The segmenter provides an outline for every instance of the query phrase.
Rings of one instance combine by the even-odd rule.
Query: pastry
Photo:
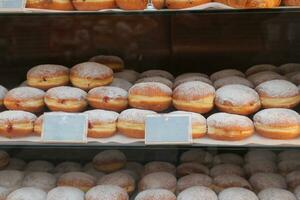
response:
[[[244,165],[244,169],[247,175],[249,176],[253,175],[257,173],[275,173],[277,172],[277,168],[276,163],[273,162],[268,160],[256,160],[258,161],[253,161]]]
[[[47,200],[84,200],[84,192],[79,189],[78,189],[74,187],[64,186],[60,186],[62,187],[57,187],[48,192],[47,196]]]
[[[209,78],[198,76],[189,76],[191,77],[182,78],[174,82],[173,88],[175,89],[178,86],[184,83],[195,81],[198,81],[206,83],[210,85],[213,85],[211,81],[210,82]]]
[[[83,11],[95,11],[105,9],[111,9],[116,7],[115,0],[104,0],[106,1],[100,0],[72,0],[72,2],[76,10]]]
[[[133,70],[130,70],[126,69],[120,72],[114,73],[114,75],[112,75],[116,78],[119,78],[124,79],[133,84],[138,78],[140,74],[137,72]]]
[[[14,191],[8,195],[6,200],[46,200],[47,194],[46,192],[40,189],[39,189],[32,187],[24,187],[19,189],[18,189]]]
[[[62,162],[58,164],[57,164],[54,170],[54,172],[59,173],[63,173],[72,172],[81,171],[82,169],[82,168],[81,164],[77,162],[65,161],[66,162]]]
[[[228,5],[232,7],[241,9],[242,8],[272,8],[280,6],[281,0],[244,0],[240,1],[222,0],[216,0],[214,1],[219,2]]]
[[[8,165],[4,168],[7,170],[23,170],[26,165],[26,162],[23,160],[18,158],[12,157],[14,158],[10,158],[9,161]]]
[[[262,161],[266,161],[264,160],[275,162],[277,161],[277,156],[273,151],[267,150],[262,150],[254,149],[256,150],[251,150],[246,153],[245,158],[245,162],[252,163],[250,162]]]
[[[178,177],[182,177],[191,174],[199,173],[209,175],[209,168],[202,164],[197,163],[193,162],[186,162],[188,163],[183,163],[177,166],[177,168],[176,172]]]
[[[143,176],[144,176],[151,173],[158,172],[168,172],[175,175],[176,171],[176,167],[172,164],[167,162],[157,161],[153,161],[144,165]]]
[[[140,74],[139,78],[143,78],[150,77],[158,76],[166,78],[170,80],[170,81],[174,81],[175,78],[174,77],[170,72],[163,70],[147,70]]]
[[[234,187],[232,188],[228,188],[222,191],[218,196],[219,200],[259,200],[255,193],[247,189],[238,187]]]
[[[0,150],[0,169],[6,168],[10,162],[10,157],[8,153],[6,151]]]
[[[191,72],[193,73],[185,73],[181,74],[176,77],[175,82],[179,80],[184,79],[190,77],[196,77],[194,76],[204,77],[209,79],[209,76],[207,74],[195,72]]]
[[[171,174],[166,172],[156,172],[147,175],[142,178],[138,185],[139,192],[140,191],[142,191],[150,189],[166,189],[174,193],[176,189],[176,185],[177,181],[174,175]]]
[[[126,191],[122,188],[118,186],[112,185],[99,185],[94,187],[87,192],[85,196],[85,200],[129,200],[129,197]]]
[[[3,109],[4,107],[4,99],[8,91],[6,88],[1,85],[0,86],[0,109]]]
[[[280,72],[283,74],[287,74],[293,72],[300,71],[300,64],[298,63],[286,63],[288,64],[284,64],[279,67]]]
[[[198,0],[188,1],[172,0],[166,0],[166,6],[170,9],[181,9],[193,7],[197,6],[211,2],[211,0]]]
[[[96,179],[90,175],[82,172],[69,172],[60,176],[57,182],[57,185],[60,186],[68,186],[75,187],[82,190],[82,191],[87,192],[88,190],[96,185]]]
[[[199,198],[205,200],[218,200],[218,198],[214,191],[207,187],[201,186],[193,186],[183,191],[177,196],[177,200],[199,200]]]
[[[138,194],[135,198],[135,200],[176,200],[176,196],[173,193],[168,190],[162,189],[148,189],[150,190],[146,190],[139,193]]]
[[[198,186],[211,187],[213,181],[212,180],[208,175],[197,173],[193,173],[195,174],[190,174],[182,177],[178,180],[177,185],[176,193],[178,194],[184,190],[194,186]]]
[[[220,175],[215,177],[213,180],[213,188],[216,193],[219,193],[228,188],[238,187],[240,188],[244,188],[250,190],[252,190],[252,188],[249,182],[244,178],[240,176],[233,174],[223,174],[225,175]]]
[[[213,160],[213,164],[215,165],[224,164],[232,164],[236,165],[241,166],[244,164],[244,158],[239,155],[235,153],[222,153],[217,155],[216,155]]]
[[[131,88],[133,84],[128,81],[124,79],[118,78],[114,78],[112,82],[109,86],[118,87],[123,89],[127,91]]]
[[[28,162],[25,168],[25,171],[29,172],[33,171],[31,172],[52,172],[54,169],[54,165],[51,163],[47,161],[43,160],[36,160]]]
[[[284,177],[278,174],[272,173],[256,173],[250,177],[249,181],[253,188],[257,193],[265,189],[270,188],[279,188],[286,189],[287,187],[287,185]]]
[[[1,170],[0,173],[0,186],[3,187],[8,188],[6,189],[14,190],[22,186],[22,182],[24,177],[24,172],[23,172],[16,170]]]
[[[238,70],[234,69],[223,69],[225,70],[221,70],[214,73],[210,76],[211,81],[215,82],[216,81],[219,79],[224,78],[230,76],[234,76],[245,77],[244,73]]]
[[[242,177],[245,176],[244,170],[240,166],[232,164],[219,164],[221,165],[217,165],[212,168],[211,168],[210,172],[210,176],[214,178],[215,177],[222,175],[226,175],[231,174],[237,175]]]
[[[275,72],[271,71],[262,71],[264,72],[259,72],[251,75],[246,78],[253,83],[255,87],[264,82],[272,80],[283,80],[287,79],[283,76],[282,76]]]
[[[88,61],[93,62],[95,62],[107,66],[113,70],[114,72],[118,72],[123,70],[124,66],[124,62],[121,58],[117,56],[107,55],[98,55],[93,57]],[[107,2],[111,1],[113,5],[114,1],[112,0],[107,0]]]
[[[44,9],[48,9],[49,5],[49,1],[47,0],[27,0],[26,3],[26,8],[31,8]]]
[[[271,64],[257,64],[259,65],[254,65],[246,70],[245,74],[247,75],[245,76],[249,76],[256,73],[264,71],[272,71],[277,72],[280,70],[277,67]]]
[[[213,84],[216,89],[218,89],[224,86],[233,84],[237,84],[246,86],[251,88],[255,88],[254,87],[253,83],[246,79],[246,78],[238,76],[229,76],[227,77],[221,78],[215,81]]]
[[[300,185],[300,170],[296,170],[298,171],[294,171],[288,174],[287,173],[286,180],[287,184],[289,188],[294,190],[296,187]]]
[[[94,168],[100,171],[107,173],[113,172],[118,170],[124,167],[126,163],[126,159],[127,161],[125,154],[118,150],[106,150],[97,154],[93,159],[93,164]]]
[[[71,0],[51,0],[49,4],[49,5],[48,9],[55,10],[61,10],[70,11],[74,10],[73,4],[72,4]]]
[[[173,82],[166,78],[159,76],[155,76],[151,77],[147,77],[143,78],[137,80],[136,83],[140,83],[155,82],[161,83],[167,86],[171,89],[173,88]]]
[[[193,150],[185,151],[180,157],[180,161],[181,163],[190,162],[201,163],[199,164],[209,165],[211,164],[213,160],[213,156],[208,152],[204,151],[200,149],[191,149]]]
[[[297,199],[293,193],[287,190],[282,189],[278,188],[268,188],[258,193],[258,196],[260,200],[297,200]]]
[[[45,172],[28,172],[30,173],[26,174],[22,182],[22,186],[25,187],[32,187],[40,189],[45,191],[46,192],[47,192],[52,189],[56,186],[56,177],[53,175],[49,173]]]

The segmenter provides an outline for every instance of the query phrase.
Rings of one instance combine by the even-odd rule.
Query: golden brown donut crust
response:
[[[50,4],[49,2],[49,7],[48,7],[49,9],[58,10],[65,10],[69,11],[74,10],[74,8],[71,2],[71,0],[52,0]]]
[[[49,7],[49,3],[48,0],[27,0],[26,3],[26,7],[29,8],[34,8],[43,9],[47,9]]]
[[[147,0],[137,0],[139,1],[133,0],[116,0],[116,3],[119,8],[126,10],[141,10],[145,9],[147,4]]]
[[[118,72],[123,70],[124,66],[124,62],[121,58],[117,56],[104,55],[100,55],[91,58],[90,61],[99,63],[107,66],[111,68],[114,72]]]
[[[69,186],[78,188],[85,192],[89,191],[88,190],[96,185],[96,180],[91,175],[81,172],[70,172],[64,174],[58,179],[57,184],[59,186]]]
[[[114,0],[96,0],[98,1],[90,0],[72,0],[72,2],[76,10],[83,11],[94,11],[104,9],[109,9],[117,7]]]
[[[126,164],[126,156],[121,152],[117,150],[108,150],[101,152],[94,157],[93,160],[93,167],[102,172],[108,173],[116,171],[123,168]]]
[[[170,9],[181,9],[186,8],[193,7],[207,3],[211,2],[213,0],[194,0],[190,1],[174,0],[166,0],[166,6]]]
[[[236,8],[271,8],[280,6],[281,0],[215,0],[215,2],[219,2],[230,6]]]

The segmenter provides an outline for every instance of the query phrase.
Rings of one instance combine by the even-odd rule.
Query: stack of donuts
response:
[[[118,150],[105,150],[95,155],[92,161],[88,163],[83,163],[72,161],[67,161],[55,164],[45,160],[32,160],[27,163],[19,158],[11,158],[5,151],[0,151],[0,200],[59,200],[63,199],[82,200],[134,200],[233,200],[298,200],[300,196],[300,151],[288,150],[276,153],[268,150],[251,150],[245,153],[217,153],[196,149],[183,152],[179,157],[177,166],[172,163],[159,160],[143,163],[135,161],[128,161],[126,155]]]

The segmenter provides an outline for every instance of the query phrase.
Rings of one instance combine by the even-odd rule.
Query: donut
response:
[[[8,165],[4,168],[7,170],[23,170],[26,165],[26,162],[24,160],[17,158],[10,158],[9,161]]]
[[[252,190],[252,188],[249,182],[244,178],[234,174],[223,174],[225,175],[220,175],[215,177],[213,180],[213,188],[216,193],[219,193],[228,188],[236,187],[243,188],[250,190]]]
[[[286,63],[288,64],[284,64],[280,66],[279,67],[279,71],[283,74],[287,74],[293,72],[300,71],[300,64],[298,63]]]
[[[199,174],[195,173],[196,174],[190,174],[182,177],[178,180],[177,184],[176,193],[178,194],[184,190],[191,187],[196,186],[212,187],[211,186],[213,181],[212,180],[208,175],[203,174]]]
[[[116,0],[116,3],[119,8],[125,10],[143,10],[145,9],[147,5],[147,1],[143,0],[142,1],[128,0],[124,1],[126,0]]]
[[[52,0],[50,4],[49,2],[49,6],[48,9],[55,10],[61,10],[70,11],[74,10],[73,4],[72,4],[71,0]]]
[[[3,187],[8,188],[6,189],[14,190],[22,186],[22,182],[24,177],[24,173],[20,171],[16,170],[1,170],[0,173],[0,186]]]
[[[140,83],[155,82],[161,83],[167,86],[171,89],[173,88],[173,82],[166,78],[158,76],[154,76],[152,77],[148,77],[142,78],[137,80],[136,83]]]
[[[247,115],[254,113],[260,109],[261,105],[260,101],[259,96],[256,91],[248,87],[243,85],[234,84],[232,85],[227,85],[220,88],[216,91],[215,104],[216,106],[220,111],[234,114]]]
[[[4,99],[8,91],[6,88],[1,85],[0,86],[0,109],[3,109],[4,105]]]
[[[206,113],[212,110],[214,105],[215,91],[213,87],[208,84],[198,81],[190,81],[192,82],[187,82],[180,85],[173,91],[173,105],[174,105],[176,109],[181,110],[194,112],[201,113]]]
[[[96,178],[96,180],[98,180],[106,174],[104,173],[99,171],[94,168],[92,163],[88,163],[91,167],[92,168],[86,168],[86,166],[85,167],[86,169],[83,170],[84,172]]]
[[[254,131],[254,128],[253,123],[248,117],[234,114],[222,113],[218,113],[214,114],[207,118],[208,131],[207,133],[210,138],[218,140],[224,140],[233,141],[242,140],[247,138],[253,135]]]
[[[283,80],[287,79],[283,76],[282,76],[275,72],[271,71],[262,71],[264,72],[259,72],[251,75],[246,78],[253,83],[255,87],[264,82],[272,80]]]
[[[288,187],[289,188],[293,190],[298,186],[300,185],[300,170],[298,170],[296,171],[290,172],[290,173],[286,175],[286,180]]]
[[[86,173],[82,172],[69,172],[60,176],[58,180],[57,181],[57,185],[60,186],[68,186],[75,187],[85,192],[89,191],[88,190],[96,185],[96,179],[92,176]]]
[[[257,64],[259,65],[254,65],[247,69],[245,73],[246,75],[247,76],[251,76],[249,75],[255,74],[259,72],[266,71],[272,71],[277,72],[280,70],[277,67],[271,64]]]
[[[0,135],[11,138],[16,137],[22,137],[27,136],[32,134],[34,129],[34,121],[36,120],[36,116],[34,114],[24,111],[4,111],[0,113]]]
[[[284,75],[289,81],[293,76],[300,74],[300,71],[294,71],[296,72],[291,72]]]
[[[84,62],[86,63],[82,63],[78,64],[71,68],[70,73],[70,80],[73,85],[84,90],[89,90],[93,88],[101,86],[108,85],[113,81],[113,71],[108,67],[104,65],[98,63],[92,62]]]
[[[285,150],[281,152],[278,155],[278,159],[279,161],[292,160],[300,160],[300,151],[298,150]]]
[[[194,139],[204,137],[206,134],[207,130],[206,119],[200,114],[191,112],[181,111],[175,111],[168,114],[171,115],[178,115],[176,114],[183,115],[191,115],[192,127],[192,136]]]
[[[267,81],[263,83],[262,83],[256,87],[256,90],[259,95],[262,106],[262,107],[267,108],[292,108],[298,105],[300,101],[300,93],[298,87],[292,83],[288,81],[284,80],[270,80],[272,81]]]
[[[136,171],[126,169],[122,169],[116,172],[123,173],[129,176],[135,181],[139,181],[140,179],[140,175],[135,172]]]
[[[120,72],[114,73],[114,78],[119,78],[124,79],[133,84],[138,78],[140,74],[137,72],[133,70],[129,70],[127,69],[125,70],[124,70]]]
[[[245,77],[244,73],[238,70],[234,69],[223,69],[225,70],[221,70],[216,72],[212,74],[211,74],[210,78],[212,82],[214,82],[219,79],[230,76],[234,76]]]
[[[77,112],[81,112],[87,107],[87,103],[86,99],[87,93],[81,89],[68,86],[59,86],[61,87],[57,87],[49,89],[46,93],[45,98],[45,102],[48,108],[52,111]]]
[[[260,161],[265,161],[265,160],[269,161],[273,161],[273,162],[277,161],[277,155],[273,152],[269,150],[261,150],[255,149],[257,150],[251,150],[247,152],[244,159],[246,160],[244,161],[249,163],[253,162]]]
[[[47,195],[47,200],[58,200],[56,199],[65,200],[84,200],[84,192],[79,189],[75,188],[76,187],[60,186],[62,187],[57,187],[49,191]]]
[[[175,176],[169,173],[165,172],[157,172],[146,175],[142,178],[138,184],[138,188],[140,192],[145,190],[152,189],[165,189],[170,191],[174,193],[176,189],[177,180],[176,180]]]
[[[68,161],[64,161],[66,162],[62,162],[57,165],[56,166],[54,170],[54,172],[63,173],[78,171],[81,171],[82,169],[82,167],[80,163]]]
[[[176,200],[176,196],[173,193],[168,190],[162,189],[148,189],[150,190],[146,190],[139,193],[138,194],[135,198],[135,200]]]
[[[128,194],[132,194],[134,192],[135,188],[135,180],[129,175],[125,173],[121,172],[115,172],[104,176],[98,180],[97,185],[116,185],[124,189]]]
[[[170,80],[170,81],[174,81],[175,78],[174,77],[171,73],[164,70],[157,70],[153,69],[155,70],[150,70],[144,71],[144,72],[140,74],[139,78],[143,78],[150,77],[158,76],[166,78]]]
[[[229,76],[227,77],[221,78],[215,81],[213,84],[216,89],[218,89],[224,86],[233,84],[237,84],[246,86],[251,88],[255,88],[254,87],[253,83],[246,79],[246,78],[238,76]]]
[[[188,1],[172,0],[166,0],[166,4],[167,8],[172,9],[181,9],[193,7],[204,4],[211,2],[211,0],[197,0],[188,2]]]
[[[45,0],[27,0],[26,3],[26,8],[31,8],[44,9],[48,9],[49,5],[49,1]]]
[[[240,155],[233,153],[221,153],[223,154],[219,154],[214,157],[213,162],[214,165],[225,164],[232,164],[236,165],[241,166],[244,164],[244,159]]]
[[[7,196],[6,200],[46,200],[47,194],[46,192],[40,189],[32,187],[25,187],[18,189],[14,191]]]
[[[204,200],[218,200],[218,198],[214,191],[207,187],[201,186],[193,186],[183,191],[177,196],[177,200],[198,200],[199,198]]]
[[[297,200],[297,199],[293,193],[287,190],[282,189],[278,188],[268,188],[258,193],[258,196],[260,200]]]
[[[130,170],[133,171],[140,176],[144,173],[144,166],[141,164],[137,162],[127,162],[124,169]]]
[[[147,116],[157,114],[156,112],[147,110],[135,109],[128,109],[122,112],[121,112],[118,118],[117,127],[118,131],[122,134],[129,137],[138,138],[144,138],[145,136],[145,121]]]
[[[173,88],[175,88],[180,85],[187,82],[198,81],[206,83],[210,85],[213,85],[211,81],[208,78],[199,76],[189,76],[191,77],[182,78],[174,82]]]
[[[300,134],[300,117],[298,113],[292,110],[281,108],[269,108],[271,109],[266,109],[259,112],[255,114],[253,118],[255,127],[257,133],[264,137],[275,139],[290,139],[298,137]]]
[[[26,174],[23,180],[22,185],[24,187],[32,187],[40,189],[45,191],[46,192],[47,192],[52,189],[56,186],[56,177],[53,175],[49,173],[45,172],[28,172],[30,173]]]
[[[300,200],[300,186],[296,187],[296,189],[294,191],[294,193],[298,200],[299,198]]]
[[[270,188],[279,188],[286,189],[287,187],[287,185],[284,177],[278,174],[272,173],[256,173],[250,177],[249,181],[253,188],[257,193],[265,189]]]
[[[284,160],[280,162],[279,161],[278,166],[279,171],[282,175],[286,175],[296,170],[300,170],[300,161],[298,160]]]
[[[104,0],[106,1],[98,0],[72,0],[72,2],[76,10],[83,11],[96,11],[104,9],[111,9],[116,7],[115,1],[113,0]],[[98,60],[94,59],[93,61],[95,62]],[[114,59],[111,61],[115,61]],[[109,61],[104,60],[107,62]],[[89,60],[91,61],[93,60]]]
[[[244,165],[244,169],[247,175],[250,176],[256,173],[276,173],[277,171],[277,167],[275,163],[271,161],[267,160],[258,160],[256,161],[252,161],[251,163],[247,163]]]
[[[129,89],[128,96],[128,101],[130,106],[135,108],[152,110],[155,111],[162,111],[167,109],[171,106],[172,100],[172,90],[167,86],[161,83],[155,82],[148,82],[144,83],[138,83],[134,85]]]
[[[123,89],[127,91],[132,87],[132,83],[131,83],[128,81],[124,79],[118,78],[114,78],[112,82],[109,86],[118,87]]]
[[[89,190],[85,195],[85,200],[129,200],[129,197],[126,191],[122,188],[118,186],[112,185],[98,185]]]
[[[209,175],[209,168],[204,165],[197,163],[190,162],[188,163],[183,163],[178,166],[176,172],[178,177],[182,177],[190,174],[199,173]]]
[[[283,5],[288,6],[299,6],[300,4],[299,0],[283,0]]]
[[[206,165],[210,165],[211,164],[213,160],[213,156],[208,152],[198,149],[191,149],[193,150],[185,151],[180,157],[180,161],[181,163],[192,162],[198,163]]]
[[[114,72],[118,72],[123,70],[124,66],[124,62],[121,58],[117,56],[107,55],[98,55],[93,57],[88,61],[93,62],[94,62],[107,66],[113,70]],[[111,0],[112,4],[114,4],[114,2],[115,1]],[[107,2],[109,2],[108,0]]]
[[[293,76],[290,77],[290,81],[294,83],[295,85],[299,85],[300,83],[300,72],[298,72],[298,73],[293,75]]]
[[[117,129],[117,121],[119,114],[115,112],[111,111],[101,110],[91,110],[89,111],[83,112],[88,115],[88,137],[97,138],[104,138],[113,136],[116,133]]]
[[[43,65],[39,65],[32,68],[27,72],[27,85],[33,87],[38,88],[43,90],[47,90],[53,87],[63,86],[68,85],[69,81],[69,69],[66,67],[61,65],[45,64]]]
[[[34,160],[36,161],[32,161],[28,163],[27,164],[25,168],[25,171],[31,172],[29,171],[44,172],[52,172],[54,169],[54,165],[51,163],[47,161],[41,160]]]
[[[9,163],[10,161],[10,157],[9,155],[6,151],[0,150],[0,169],[4,169]]]
[[[191,72],[193,73],[184,73],[177,76],[174,82],[178,81],[178,80],[190,77],[194,77],[197,76],[207,78],[209,79],[209,76],[207,74],[195,72]]]
[[[232,174],[237,175],[242,177],[246,175],[245,174],[244,170],[240,166],[232,164],[221,164],[214,166],[210,171],[210,176],[214,178],[215,177],[222,175],[230,175]]]
[[[247,189],[238,187],[231,187],[233,188],[228,188],[222,191],[218,196],[219,200],[259,200],[255,193]]]
[[[126,163],[126,159],[127,161],[125,154],[118,150],[106,150],[97,154],[93,159],[93,165],[96,170],[103,172],[108,173],[116,171],[124,167]]]
[[[144,165],[143,176],[144,176],[151,173],[158,172],[168,172],[172,174],[175,174],[176,172],[176,167],[172,164],[167,162],[157,161],[153,161]]]
[[[11,191],[10,189],[3,187],[0,186],[0,200],[6,200],[7,197]]]
[[[18,87],[20,88],[15,88],[7,92],[4,99],[4,104],[7,109],[12,110],[21,110],[30,112],[37,113],[41,112],[44,108],[45,104],[44,102],[44,98],[45,92],[42,90],[36,88],[30,87]]]

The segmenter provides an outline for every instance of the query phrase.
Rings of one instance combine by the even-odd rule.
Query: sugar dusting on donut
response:
[[[270,81],[269,81],[262,83],[256,87],[256,90],[261,94],[273,97],[286,97],[295,96],[299,94],[299,90],[298,90],[297,86],[290,82],[285,80],[272,80]]]
[[[275,125],[279,123],[281,124],[290,125],[288,124],[296,125],[294,124],[300,125],[300,118],[299,114],[295,111],[290,109],[278,108],[273,108],[269,109],[265,109],[255,114],[253,118],[255,123],[259,123],[267,125]]]
[[[97,63],[93,62],[85,62],[75,65],[71,70],[71,76],[74,72],[75,73],[79,76],[85,78],[105,78],[108,76],[112,75],[113,73],[112,69],[102,64]]]
[[[100,185],[117,185],[121,187],[131,185],[135,185],[135,181],[134,180],[129,174],[122,172],[118,171],[118,172],[111,173],[103,176],[103,177],[98,180],[97,184]]]
[[[24,177],[24,173],[18,170],[4,170],[0,171],[0,186],[8,188],[16,188],[20,186],[21,186]]]
[[[210,188],[202,186],[193,186],[183,191],[178,195],[177,200],[197,200],[201,199],[206,200],[218,200],[218,198],[214,191],[213,192]]]
[[[214,114],[207,118],[207,124],[210,126],[218,127],[221,128],[234,126],[237,127],[253,127],[253,123],[252,122],[248,117],[234,114],[223,113],[221,112],[219,113]]]
[[[18,189],[8,195],[7,200],[45,200],[47,196],[47,193],[40,189],[39,189],[32,187],[25,187]]]
[[[176,196],[171,192],[169,190],[163,189],[151,189],[140,192],[136,197],[135,200],[176,200]]]
[[[109,111],[97,109],[96,110],[92,110],[84,112],[84,113],[88,115],[88,120],[92,122],[105,122],[109,123],[114,122],[118,119],[119,114],[117,112],[111,111]]]
[[[34,67],[30,69],[27,73],[28,76],[50,76],[56,74],[60,74],[68,72],[70,70],[66,67],[61,65],[49,64],[42,64],[44,65],[39,65]]]
[[[175,88],[180,85],[187,82],[198,81],[206,83],[210,85],[212,85],[212,83],[208,78],[197,76],[191,76],[189,77],[183,78],[178,80],[174,82],[174,88]]]
[[[0,99],[3,99],[7,93],[8,91],[6,88],[1,85],[0,86]]]
[[[141,82],[143,83],[138,83],[132,86],[129,91],[129,94],[135,94],[135,93],[139,95],[144,95],[148,96],[152,93],[155,92],[155,93],[151,95],[155,96],[159,96],[166,95],[170,96],[172,95],[172,91],[169,87],[164,84],[156,82]],[[149,92],[150,90],[151,92],[151,93]]]
[[[148,77],[142,78],[136,81],[136,83],[149,82],[158,82],[163,84],[169,87],[170,88],[174,87],[173,86],[173,84],[169,79],[162,77],[158,76],[154,76],[152,77]]]
[[[85,196],[85,199],[88,200],[129,200],[129,198],[127,193],[125,190],[118,186],[110,185],[101,185],[94,187],[87,192]]]
[[[114,78],[111,84],[109,85],[111,86],[118,87],[123,89],[127,91],[132,87],[132,84],[128,81],[124,79],[118,78]]]
[[[234,188],[229,188],[222,191],[219,195],[219,200],[259,200],[255,193],[247,189],[238,187],[232,187]]]
[[[7,93],[5,98],[9,98],[24,99],[39,98],[43,98],[45,94],[46,93],[42,90],[36,88],[30,87],[26,87],[26,86],[24,87],[19,87],[11,90]]]
[[[176,186],[177,181],[174,175],[171,174],[166,172],[153,172],[155,173],[151,173],[143,177],[139,184],[139,189],[142,190],[160,188],[167,189],[171,190],[175,188]]]
[[[57,187],[48,192],[47,199],[48,200],[84,200],[84,192],[77,188],[73,187],[63,186],[59,186],[61,187]]]
[[[217,185],[223,187],[232,187],[236,186],[237,187],[241,187],[249,189],[253,189],[252,188],[249,182],[244,178],[240,176],[233,174],[224,174],[222,175],[216,176],[213,181],[215,185]]]
[[[139,123],[144,123],[148,115],[153,115],[157,114],[156,112],[148,110],[134,109],[128,109],[122,112],[121,112],[118,119],[120,120],[127,121],[133,121]]]
[[[174,93],[173,93],[175,97],[180,96],[182,99],[184,96],[184,99],[189,100],[193,100],[194,97],[199,95],[200,96],[207,96],[215,93],[215,88],[210,85],[203,82],[197,81],[190,81],[192,82],[187,82],[182,84],[175,88]]]
[[[297,200],[293,193],[290,192],[290,191],[278,188],[269,188],[262,191],[258,194],[259,199],[262,200]]]
[[[32,113],[24,111],[10,110],[12,111],[4,111],[0,113],[0,121],[23,121],[21,120],[30,121],[34,121],[36,119],[36,115],[35,115]]]
[[[141,78],[148,77],[159,76],[164,77],[172,81],[173,79],[174,81],[174,76],[170,73],[167,71],[163,70],[159,70],[153,69],[155,70],[151,70],[145,71],[142,73],[140,75]]]
[[[22,185],[26,187],[35,187],[47,191],[55,187],[56,185],[56,177],[53,175],[49,173],[45,172],[31,172],[27,174],[24,179]]]
[[[81,100],[86,98],[87,93],[84,91],[78,88],[67,86],[59,86],[61,87],[57,87],[49,89],[46,94],[47,97],[59,99],[74,99]]]
[[[254,86],[250,81],[243,77],[237,76],[231,76],[227,77],[221,78],[215,81],[214,84],[215,88],[219,88],[226,85],[234,84],[238,84],[247,86],[251,88],[254,88]]]
[[[203,186],[210,187],[212,183],[212,178],[207,175],[198,173],[194,173],[182,177],[178,180],[177,187],[178,190],[181,190],[189,187],[198,185],[199,186]]]
[[[102,87],[97,87],[90,90],[89,93],[91,95],[101,96],[110,98],[114,99],[121,98],[127,98],[128,96],[128,95],[127,91],[121,88],[112,86],[100,86]]]

